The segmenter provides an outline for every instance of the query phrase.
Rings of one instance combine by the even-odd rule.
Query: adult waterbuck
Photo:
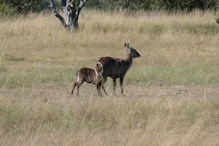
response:
[[[131,66],[132,64],[133,58],[137,58],[140,57],[140,54],[133,48],[128,44],[126,43],[123,45],[127,48],[127,52],[124,58],[123,58],[103,57],[98,60],[96,65],[96,69],[99,73],[100,72],[102,71],[102,75],[103,79],[101,80],[103,85],[107,79],[107,77],[109,77],[113,79],[113,92],[115,96],[116,79],[119,78],[120,78],[120,80],[121,94],[124,95],[123,90],[123,80],[126,73]],[[99,86],[98,88],[100,88]]]

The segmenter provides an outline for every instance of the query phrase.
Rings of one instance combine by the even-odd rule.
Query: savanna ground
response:
[[[95,11],[83,11],[79,21],[80,29],[76,32],[67,32],[53,15],[31,15],[27,18],[11,19],[0,19],[0,145],[120,145],[204,145],[219,145],[219,26],[215,22],[215,16],[211,13],[194,12],[189,14],[146,13],[140,12],[128,15],[124,12],[110,13]],[[86,84],[81,87],[80,98],[70,95],[75,74],[77,69],[84,66],[93,68],[98,58],[105,56],[122,57],[125,53],[124,42],[128,42],[141,53],[141,58],[135,59],[133,65],[125,77],[124,86],[126,97],[120,96],[119,84],[116,91],[117,96],[112,96],[112,82],[109,78],[105,86],[110,96],[98,97],[95,86]]]

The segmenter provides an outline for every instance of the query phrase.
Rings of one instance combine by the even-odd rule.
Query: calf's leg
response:
[[[77,82],[77,97],[79,94],[79,90],[80,86],[85,82],[83,81],[79,82]]]
[[[97,87],[98,95],[101,96],[102,96],[101,89],[102,83],[100,82],[95,86]]]
[[[71,92],[72,96],[74,91],[74,90],[77,84],[77,82],[75,82],[73,86],[73,88]]]

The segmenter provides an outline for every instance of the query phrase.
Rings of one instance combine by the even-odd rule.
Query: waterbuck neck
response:
[[[123,59],[125,63],[126,61],[126,63],[131,65],[132,63],[132,55],[128,50],[127,53],[124,59]]]

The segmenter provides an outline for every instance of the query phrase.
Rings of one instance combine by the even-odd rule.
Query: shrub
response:
[[[216,19],[216,23],[218,23],[219,25],[219,17],[217,18]]]
[[[26,14],[30,12],[38,12],[40,11],[47,6],[47,5],[45,1],[46,0],[0,0],[0,14],[1,16],[18,14]]]
[[[86,4],[86,7],[89,8],[103,9],[106,9],[107,7],[106,3],[108,3],[104,0],[88,0]]]
[[[123,8],[124,9],[135,10],[139,9],[144,10],[158,10],[177,11],[191,11],[195,9],[206,10],[211,9],[215,9],[218,3],[218,0],[104,0],[93,0],[89,2],[89,7],[99,7],[107,9]]]

